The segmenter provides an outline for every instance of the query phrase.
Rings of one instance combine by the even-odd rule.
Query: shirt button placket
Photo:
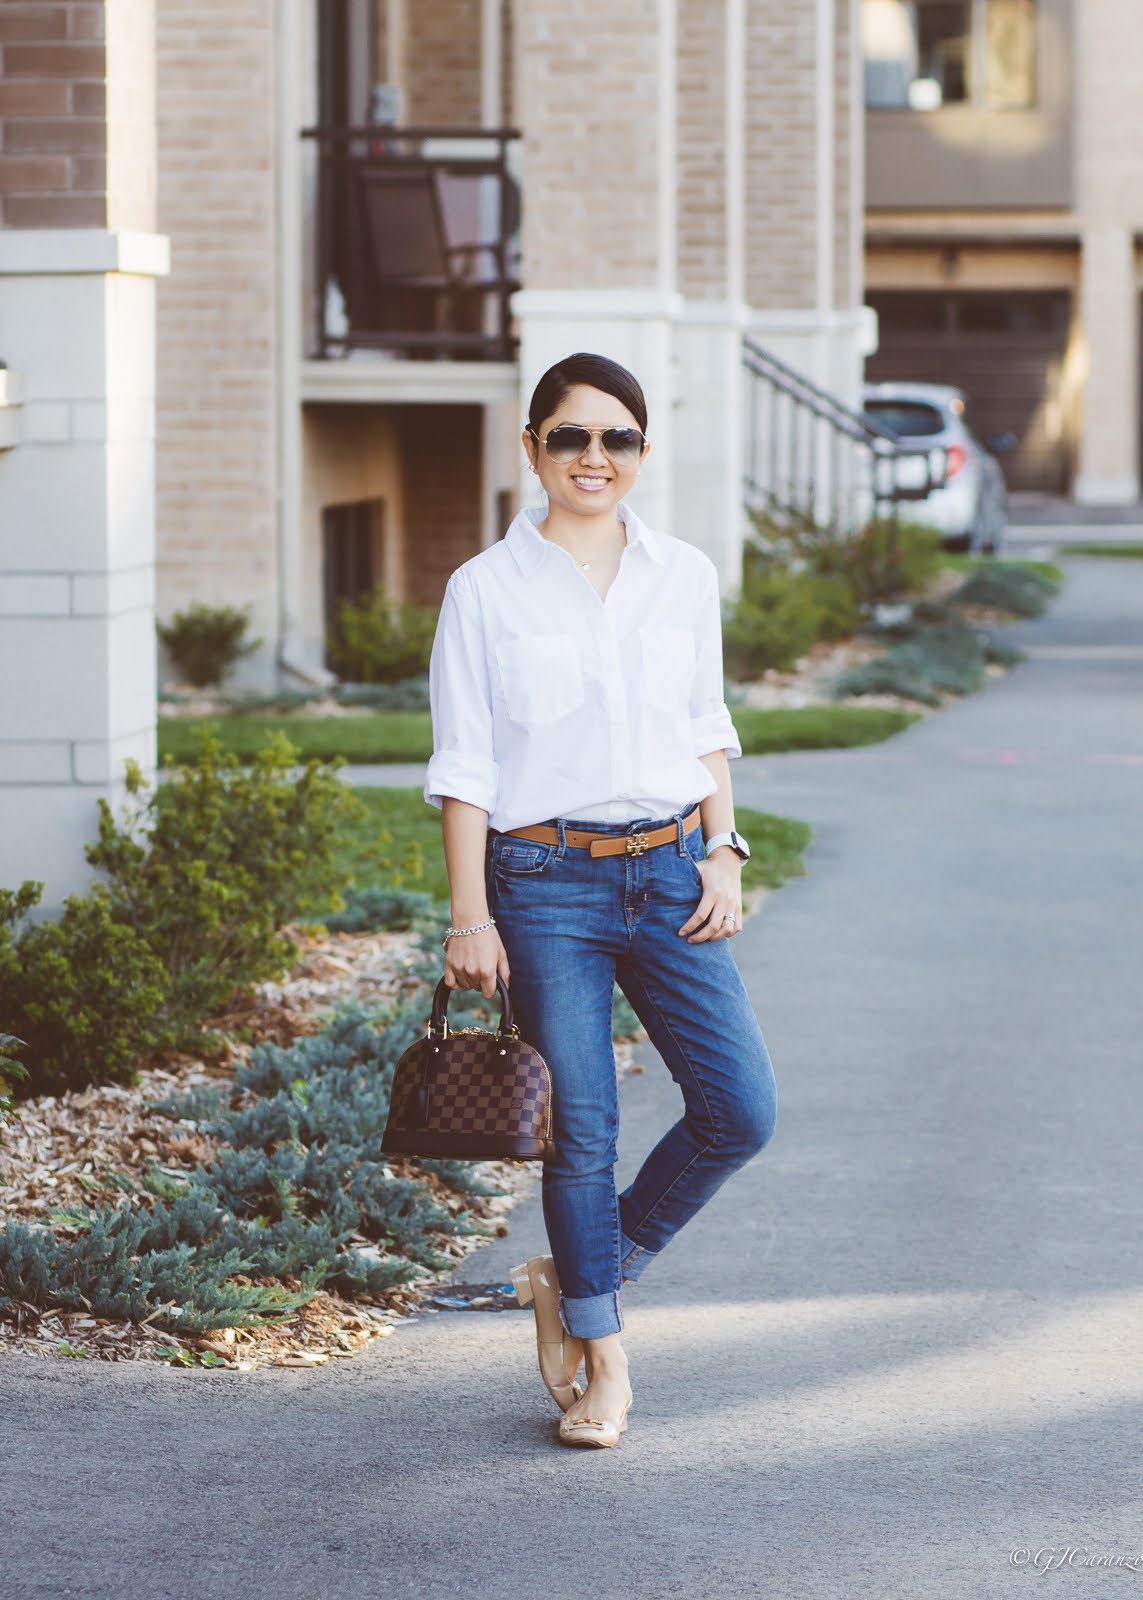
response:
[[[620,794],[629,791],[630,737],[626,694],[614,616],[605,609],[600,619],[598,637],[608,713],[613,792]]]

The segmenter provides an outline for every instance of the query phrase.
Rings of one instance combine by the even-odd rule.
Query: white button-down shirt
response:
[[[434,746],[424,785],[424,798],[440,808],[444,796],[455,797],[488,811],[490,826],[500,831],[561,816],[609,822],[668,816],[715,791],[716,781],[698,758],[719,748],[736,757],[742,751],[724,699],[720,605],[716,569],[706,554],[682,540],[651,530],[620,502],[628,542],[604,600],[569,553],[537,531],[547,508],[526,508],[512,522],[503,540],[460,565],[448,581],[433,646],[429,674]]]

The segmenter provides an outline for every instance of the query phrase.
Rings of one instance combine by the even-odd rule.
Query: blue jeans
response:
[[[512,1006],[523,1036],[545,1056],[552,1074],[555,1158],[543,1166],[543,1213],[560,1286],[560,1318],[569,1334],[595,1339],[621,1330],[620,1282],[634,1280],[728,1177],[769,1141],[775,1121],[775,1088],[767,1047],[726,939],[690,944],[676,931],[692,915],[701,895],[702,828],[683,833],[683,811],[670,818],[611,823],[553,818],[560,842],[545,845],[490,830],[485,865],[489,904],[509,959]],[[618,1098],[611,1030],[613,987],[618,982],[682,1092],[683,1114],[651,1151],[630,1186],[617,1196],[613,1169],[617,1154]],[[573,826],[619,834],[674,823],[678,839],[635,854],[601,856],[567,845],[563,830]]]

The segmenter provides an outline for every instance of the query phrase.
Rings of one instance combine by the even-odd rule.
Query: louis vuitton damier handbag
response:
[[[389,1112],[382,1141],[384,1153],[466,1159],[550,1160],[555,1152],[551,1129],[551,1081],[548,1066],[538,1051],[522,1039],[513,1020],[507,985],[497,976],[502,1015],[496,1032],[475,1028],[449,1029],[446,1013],[450,991],[443,978],[438,982],[425,1035],[406,1050],[395,1065]]]

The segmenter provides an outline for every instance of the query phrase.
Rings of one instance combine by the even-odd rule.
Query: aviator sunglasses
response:
[[[528,430],[536,440],[544,445],[548,457],[556,464],[568,464],[582,456],[589,448],[592,437],[598,435],[603,452],[616,464],[628,465],[638,461],[647,442],[645,436],[637,427],[621,427],[591,428],[573,424],[561,424],[551,430],[542,441],[530,424]]]

